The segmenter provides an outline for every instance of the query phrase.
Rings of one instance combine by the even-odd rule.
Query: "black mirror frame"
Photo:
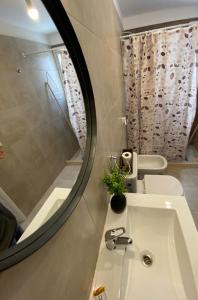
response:
[[[60,228],[64,224],[75,209],[81,198],[87,184],[91,171],[95,154],[96,138],[96,115],[93,91],[90,79],[89,74],[83,54],[75,32],[67,14],[60,0],[41,0],[55,24],[68,50],[76,70],[83,94],[85,104],[87,123],[87,140],[84,159],[83,162],[82,167],[77,180],[72,190],[67,199],[60,209],[52,216],[52,218],[24,241],[0,254],[0,271],[8,268],[23,260],[37,250],[49,240]]]

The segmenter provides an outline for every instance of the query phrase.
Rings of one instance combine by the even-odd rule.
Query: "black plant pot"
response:
[[[110,203],[112,210],[116,213],[122,213],[124,210],[126,206],[126,198],[124,194],[120,194],[122,195],[113,195],[111,199],[111,203]]]

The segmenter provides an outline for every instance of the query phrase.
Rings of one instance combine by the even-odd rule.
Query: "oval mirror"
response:
[[[50,238],[68,218],[77,204],[84,189],[90,173],[94,150],[95,124],[95,112],[92,89],[87,69],[81,49],[71,24],[60,1],[44,0],[8,0],[0,2],[0,135],[0,270],[6,268],[18,262],[36,250]]]

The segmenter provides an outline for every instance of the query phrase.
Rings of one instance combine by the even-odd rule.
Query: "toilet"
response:
[[[152,194],[167,195],[171,195],[182,196],[183,194],[183,189],[181,184],[178,179],[172,176],[164,175],[145,175],[143,180],[144,182],[144,189],[146,194]]]
[[[153,175],[144,174],[144,178],[142,180],[138,180],[138,157],[137,153],[133,152],[133,173],[129,175],[126,176],[126,186],[129,192],[138,193],[152,194],[165,195],[169,195],[182,196],[183,194],[183,189],[182,185],[177,178],[167,175],[156,175],[156,173]],[[150,165],[149,167],[149,171],[151,171]],[[144,172],[146,171],[144,166]]]

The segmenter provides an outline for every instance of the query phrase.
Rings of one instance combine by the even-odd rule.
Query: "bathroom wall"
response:
[[[107,207],[107,197],[101,179],[104,169],[106,158],[110,153],[119,151],[125,144],[125,130],[121,124],[121,119],[123,107],[123,92],[121,70],[121,61],[119,37],[120,33],[120,25],[113,4],[113,0],[92,0],[90,6],[90,0],[62,0],[76,31],[82,47],[88,66],[94,91],[96,104],[98,129],[96,153],[94,164],[90,179],[80,203],[68,221],[48,243],[33,255],[14,267],[0,273],[0,286],[1,300],[42,300],[46,299],[51,300],[57,299],[62,300],[88,300],[98,253],[100,241],[105,219]]]
[[[193,5],[189,6],[185,6],[176,8],[165,9],[163,10],[153,11],[141,14],[131,16],[123,17],[122,20],[124,30],[128,30],[134,28],[142,27],[147,26],[174,21],[179,20],[194,18],[197,18],[198,5]]]
[[[31,211],[65,165],[65,160],[71,158],[79,148],[78,143],[73,132],[65,120],[62,113],[54,100],[47,92],[45,82],[48,81],[64,109],[65,103],[65,98],[58,72],[52,54],[48,53],[23,57],[22,52],[29,53],[43,49],[48,49],[45,45],[40,43],[17,38],[0,35],[0,142],[3,143],[6,154],[5,158],[0,160],[0,186],[23,212],[27,216]],[[20,68],[20,72],[16,71]]]

